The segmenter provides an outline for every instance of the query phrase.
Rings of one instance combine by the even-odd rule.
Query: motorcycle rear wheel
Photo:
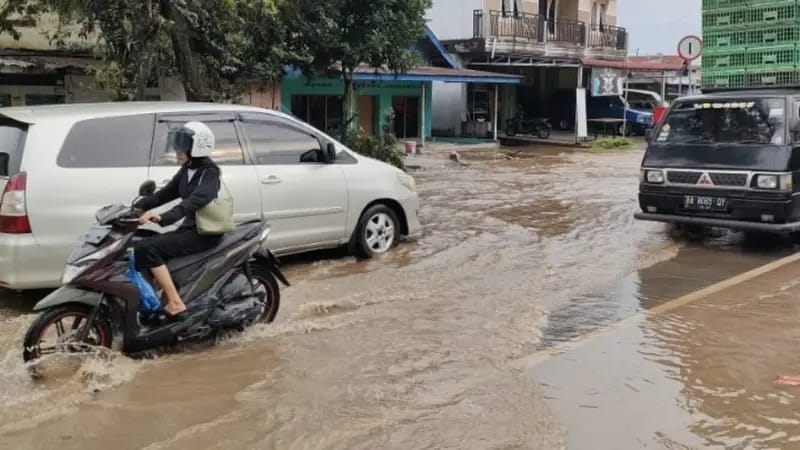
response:
[[[34,321],[29,328],[23,342],[23,358],[26,363],[40,358],[44,355],[58,353],[76,353],[87,352],[93,347],[102,347],[111,348],[113,337],[113,332],[110,324],[102,320],[96,319],[83,342],[79,342],[75,339],[78,332],[88,319],[90,314],[90,308],[84,305],[76,304],[67,304],[42,312]],[[43,345],[49,332],[55,331],[55,342],[51,345]]]

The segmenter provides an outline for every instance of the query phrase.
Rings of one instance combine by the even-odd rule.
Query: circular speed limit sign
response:
[[[693,61],[701,56],[703,48],[703,42],[698,36],[687,36],[680,41],[678,47],[678,53],[681,58],[687,61]]]

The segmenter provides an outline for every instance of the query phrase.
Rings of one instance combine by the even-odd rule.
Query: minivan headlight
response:
[[[646,170],[645,173],[644,179],[647,183],[656,184],[663,184],[665,180],[664,176],[664,172],[660,170]]]
[[[401,184],[407,188],[410,192],[416,192],[416,184],[415,179],[411,176],[404,173],[398,173],[398,179]]]

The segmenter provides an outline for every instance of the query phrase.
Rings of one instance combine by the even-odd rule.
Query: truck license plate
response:
[[[684,201],[684,207],[687,209],[710,211],[725,211],[727,206],[727,199],[719,197],[695,196],[685,196]]]

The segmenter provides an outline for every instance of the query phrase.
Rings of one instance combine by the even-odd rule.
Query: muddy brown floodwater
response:
[[[282,308],[276,323],[231,336],[214,346],[191,346],[145,360],[133,360],[120,355],[52,361],[64,374],[32,382],[20,360],[20,342],[30,320],[30,298],[9,297],[0,307],[0,448],[122,449],[453,448],[559,448],[567,445],[564,421],[552,413],[542,389],[518,363],[520,358],[615,322],[658,303],[770,261],[786,251],[786,244],[733,235],[691,243],[660,225],[633,221],[641,150],[600,154],[536,147],[510,160],[493,151],[464,151],[465,167],[449,161],[446,150],[415,158],[425,232],[384,258],[363,263],[336,253],[289,259],[286,272],[294,286],[283,291]]]

